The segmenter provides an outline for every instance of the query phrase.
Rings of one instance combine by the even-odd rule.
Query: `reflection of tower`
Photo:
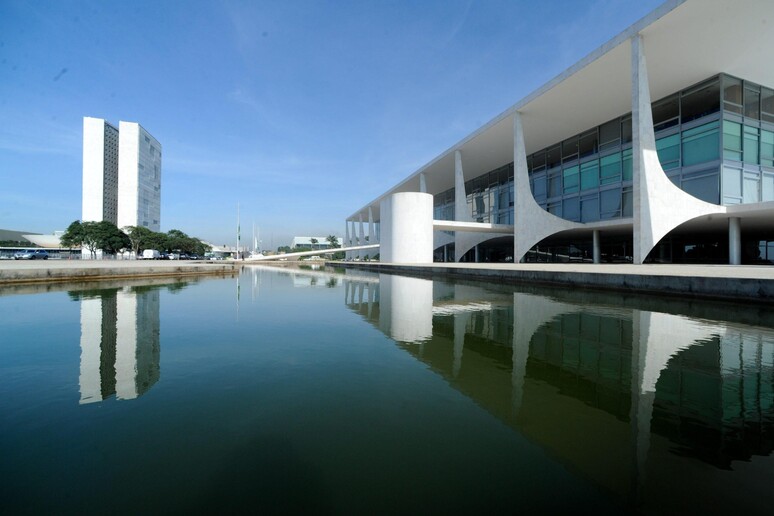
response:
[[[124,290],[117,295],[117,312],[118,316],[116,346],[116,393],[118,399],[133,399],[147,392],[159,379],[159,360],[160,356],[159,337],[159,290],[153,289],[140,293]]]
[[[100,401],[115,393],[116,320],[116,291],[105,291],[100,297],[81,300],[81,338],[80,403],[82,404]]]
[[[81,300],[81,341],[80,404],[102,401],[114,393],[118,399],[133,399],[147,392],[158,380],[160,375],[159,314],[159,291],[155,289],[142,291],[126,288],[120,291],[105,291],[95,298],[85,298]]]

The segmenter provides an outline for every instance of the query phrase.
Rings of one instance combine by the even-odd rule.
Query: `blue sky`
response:
[[[163,144],[161,230],[179,229],[217,244],[234,243],[237,202],[241,203],[243,239],[255,221],[265,248],[288,244],[293,235],[344,234],[344,218],[658,6],[660,0],[532,1],[255,1],[0,1],[0,228],[47,233],[63,228],[81,216],[82,116],[138,122]]]

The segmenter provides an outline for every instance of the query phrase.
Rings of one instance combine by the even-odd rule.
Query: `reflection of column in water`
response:
[[[453,354],[454,358],[453,365],[453,376],[456,378],[459,374],[461,367],[465,338],[465,334],[470,314],[467,312],[460,312],[453,315],[454,319],[454,343]]]
[[[655,393],[655,380],[648,381],[646,373],[648,346],[651,318],[651,312],[633,310],[632,317],[632,353],[631,376],[631,398],[630,421],[632,436],[632,455],[631,500],[636,503],[641,496],[645,483],[645,462],[650,445],[650,423],[652,416]],[[644,384],[652,382],[652,390],[646,388]]]
[[[378,284],[369,283],[368,287],[369,295],[368,306],[368,310],[367,314],[368,320],[372,320],[372,315],[373,307],[375,303],[376,299],[376,290]]]
[[[143,394],[158,381],[160,373],[159,368],[160,347],[159,342],[159,291],[155,289],[138,293],[127,290],[119,292],[117,306],[118,310],[116,366],[117,399],[133,399]]]
[[[512,405],[515,416],[519,412],[522,404],[523,388],[530,343],[535,332],[544,324],[562,314],[572,313],[580,311],[580,307],[563,303],[541,296],[515,292],[513,296],[513,342],[512,365]]]
[[[391,275],[379,274],[380,306],[379,325],[380,329],[396,341],[405,342],[420,342],[432,337],[433,282],[429,280]]]

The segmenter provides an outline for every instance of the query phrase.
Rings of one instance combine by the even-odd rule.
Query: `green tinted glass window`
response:
[[[673,135],[658,139],[656,142],[657,152],[661,165],[664,170],[675,168],[679,166],[680,152],[680,134],[675,134]]]
[[[715,160],[719,158],[719,123],[716,121],[682,132],[682,141],[683,166],[687,166],[699,163]]]
[[[765,166],[774,167],[774,132],[763,130],[761,130],[760,139],[760,164]]]
[[[577,192],[579,185],[579,166],[573,166],[563,170],[563,192],[568,193]]]
[[[581,164],[581,190],[585,190],[587,189],[599,187],[599,162],[597,159]]]
[[[601,158],[600,163],[600,182],[602,185],[614,183],[620,181],[621,179],[622,166],[620,153],[617,153]]]
[[[742,125],[738,123],[725,120],[723,122],[723,138],[724,158],[738,161],[742,161]]]
[[[742,170],[728,167],[724,167],[722,171],[723,204],[739,204],[742,199]]]
[[[623,181],[631,181],[633,177],[633,171],[632,150],[628,149],[622,152],[622,159]]]
[[[748,126],[744,126],[743,135],[743,161],[746,163],[755,164],[759,164],[759,129]]]

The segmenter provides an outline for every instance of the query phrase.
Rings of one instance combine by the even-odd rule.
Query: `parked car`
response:
[[[49,256],[46,250],[24,250],[14,254],[14,260],[33,260],[40,259],[47,260]]]
[[[144,260],[151,259],[155,260],[160,259],[160,254],[158,250],[151,249],[147,249],[143,251],[142,255],[142,259]]]

